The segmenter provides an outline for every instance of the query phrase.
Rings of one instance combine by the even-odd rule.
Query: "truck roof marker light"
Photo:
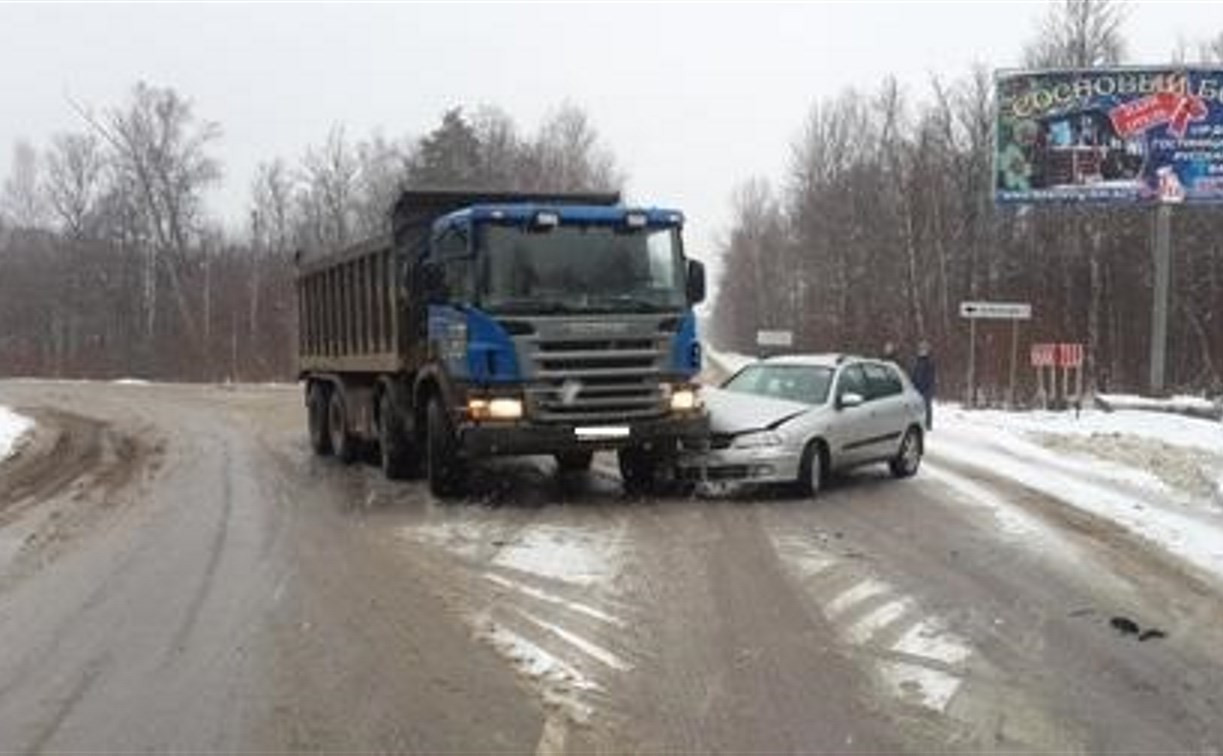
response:
[[[532,220],[534,226],[540,228],[553,228],[559,225],[560,219],[558,213],[551,211],[538,211],[534,216]]]
[[[647,225],[648,219],[646,214],[642,212],[628,212],[625,216],[625,224],[630,228],[643,228]]]

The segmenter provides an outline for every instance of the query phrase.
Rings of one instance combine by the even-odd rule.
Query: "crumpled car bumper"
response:
[[[801,451],[775,446],[748,448],[731,448],[702,451],[690,451],[682,453],[678,461],[679,476],[687,480],[756,483],[791,483],[797,480],[801,463]]]

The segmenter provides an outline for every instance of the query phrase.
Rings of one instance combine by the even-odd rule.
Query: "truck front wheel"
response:
[[[385,477],[391,480],[401,480],[415,477],[418,473],[418,460],[416,450],[404,430],[402,420],[390,391],[386,389],[379,398],[378,428],[379,432],[379,446],[381,466]]]
[[[619,450],[618,455],[618,461],[624,489],[628,493],[632,495],[651,493],[655,487],[659,464],[657,456],[648,450],[637,447],[629,447]]]
[[[461,495],[466,472],[464,464],[459,455],[458,443],[448,417],[440,399],[435,396],[429,400],[427,411],[426,446],[426,461],[428,481],[431,492],[438,497],[448,497]]]

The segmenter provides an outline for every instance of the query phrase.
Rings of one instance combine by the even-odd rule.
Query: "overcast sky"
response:
[[[565,98],[585,108],[629,176],[628,190],[633,200],[682,208],[689,217],[689,251],[705,257],[726,227],[734,184],[754,175],[783,177],[791,143],[813,101],[851,87],[873,90],[887,73],[896,74],[912,96],[922,96],[929,76],[960,77],[977,61],[996,67],[1014,66],[1045,8],[1041,3],[975,3],[674,4],[500,4],[384,5],[326,4],[2,5],[0,14],[0,176],[7,176],[14,141],[24,137],[41,147],[55,131],[83,128],[65,96],[96,107],[121,103],[136,80],[174,87],[194,101],[200,115],[221,124],[224,138],[215,147],[225,166],[225,183],[211,195],[211,210],[233,228],[242,222],[254,165],[277,155],[294,159],[338,122],[355,138],[380,128],[387,136],[418,135],[434,127],[448,106],[493,103],[505,109],[528,131]],[[1132,5],[1125,29],[1132,61],[1165,61],[1180,39],[1193,43],[1223,31],[1223,3],[1149,3]]]

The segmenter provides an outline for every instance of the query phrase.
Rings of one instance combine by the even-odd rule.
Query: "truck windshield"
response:
[[[480,231],[480,245],[483,262],[482,307],[493,312],[596,312],[677,310],[686,304],[683,261],[676,228],[630,231],[601,225],[560,226],[549,231],[531,232],[518,226],[486,225]]]

